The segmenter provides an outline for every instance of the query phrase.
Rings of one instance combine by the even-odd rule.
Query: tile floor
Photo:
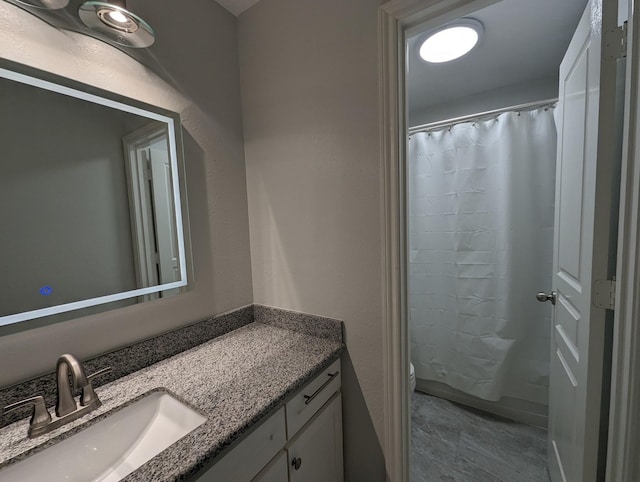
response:
[[[549,482],[546,461],[547,434],[545,430],[525,425],[415,391],[412,397],[412,414],[411,419],[412,455],[411,482],[438,482],[442,481],[465,482]]]

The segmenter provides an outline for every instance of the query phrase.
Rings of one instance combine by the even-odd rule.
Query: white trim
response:
[[[400,227],[402,214],[399,186],[401,146],[399,133],[404,131],[404,117],[399,115],[398,106],[404,105],[404,89],[401,72],[403,62],[400,25],[396,17],[387,9],[393,5],[385,4],[379,10],[380,92],[380,116],[382,219],[383,295],[383,340],[384,424],[384,437],[383,446],[385,457],[387,479],[392,482],[409,482],[409,456],[410,452],[408,343],[407,324],[402,322],[403,293],[401,269],[404,263],[401,248],[403,238]]]
[[[640,20],[637,15],[640,0],[629,0],[629,14],[634,13],[628,21],[628,43],[625,102],[625,127],[623,145],[618,241],[616,310],[614,314],[614,338],[611,380],[611,391],[606,480],[610,482],[640,480],[640,469],[638,459],[640,451],[640,355],[640,259],[640,141],[640,97],[638,93],[640,86],[640,36],[634,34],[640,27]]]
[[[0,77],[15,81],[72,97],[137,115],[162,122],[166,123],[173,124],[173,119],[169,117],[109,99],[58,84],[5,69],[0,68]]]
[[[187,264],[185,243],[184,236],[184,227],[182,215],[182,205],[180,189],[180,184],[177,147],[176,142],[176,127],[173,119],[169,119],[168,123],[168,137],[169,153],[171,161],[171,170],[174,204],[175,216],[175,220],[177,232],[178,252],[180,260],[180,277],[186,284],[187,276]]]

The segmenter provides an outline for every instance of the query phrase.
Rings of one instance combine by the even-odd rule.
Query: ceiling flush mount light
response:
[[[434,31],[430,32],[419,48],[420,57],[424,60],[431,63],[441,63],[450,61],[461,57],[469,52],[479,43],[483,30],[483,26],[479,21],[472,19],[461,19],[453,23],[449,24]]]
[[[145,48],[151,46],[155,40],[155,33],[150,25],[136,15],[127,10],[124,0],[114,1],[109,2],[97,1],[87,1],[80,6],[78,12],[81,19],[86,26],[100,33],[119,45],[134,48]]]
[[[14,0],[18,3],[29,7],[33,7],[41,9],[55,10],[63,8],[67,6],[70,0]]]

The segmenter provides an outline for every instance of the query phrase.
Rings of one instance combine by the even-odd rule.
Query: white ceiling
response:
[[[458,98],[558,74],[558,68],[573,32],[586,5],[586,0],[504,0],[467,16],[481,21],[484,26],[484,35],[480,44],[469,54],[452,62],[440,64],[428,64],[418,57],[418,41],[423,34],[418,34],[408,41],[408,56],[409,70],[407,78],[407,86],[410,112],[431,106],[444,104]]]
[[[260,1],[258,0],[216,0],[217,2],[234,15],[237,16],[241,13]]]

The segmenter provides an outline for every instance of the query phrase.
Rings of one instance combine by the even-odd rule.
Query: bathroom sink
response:
[[[152,393],[70,437],[22,461],[0,470],[0,482],[36,480],[85,482],[89,481],[112,482],[120,480],[203,423],[207,419],[166,392],[158,391]]]

